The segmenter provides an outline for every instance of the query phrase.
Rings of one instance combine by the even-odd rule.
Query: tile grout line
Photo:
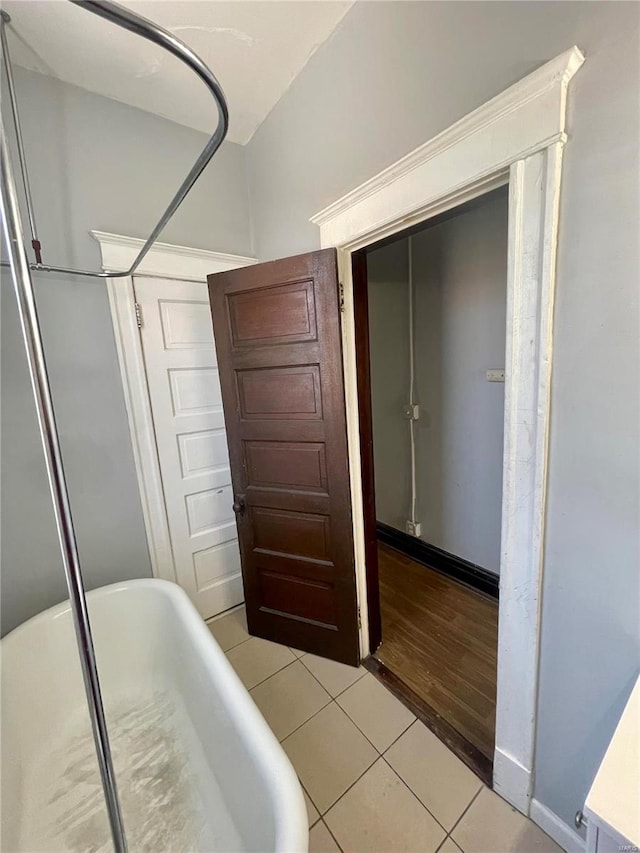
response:
[[[338,842],[335,836],[326,822],[323,818],[320,818],[320,820],[323,824],[327,830],[341,853],[343,853],[343,849],[339,843]]]
[[[229,647],[225,650],[222,649],[220,643],[212,632],[213,639],[214,639],[218,645],[225,655],[230,651],[239,647],[247,642],[254,638],[250,635],[247,635],[247,638]]]
[[[313,672],[304,662],[304,658],[307,654],[311,654],[305,652],[303,656],[297,659],[304,665],[307,670],[325,690],[331,697],[333,701],[336,701],[339,696],[340,696],[354,685],[363,678],[366,674],[368,670],[364,670],[363,674],[353,682],[334,696],[330,694],[328,690],[322,683],[319,679]]]
[[[485,786],[482,782],[478,790],[449,831],[442,824],[393,767],[386,758],[386,754],[419,719],[393,692],[385,688],[414,718],[383,751],[379,750],[362,729],[337,700],[369,673],[366,669],[358,678],[334,696],[327,689],[315,674],[304,662],[305,653],[298,658],[287,644],[279,644],[288,649],[295,658],[278,669],[252,687],[247,689],[249,693],[297,662],[301,662],[305,669],[314,679],[329,697],[327,702],[281,740],[281,744],[333,703],[341,710],[375,751],[378,755],[374,760],[325,811],[321,812],[298,776],[299,783],[318,813],[318,819],[309,827],[309,831],[322,822],[339,849],[343,851],[325,820],[326,816],[340,801],[381,758],[391,771],[445,833],[445,837],[437,849],[438,852],[449,838],[458,846],[452,834]],[[245,639],[224,651],[225,656],[230,651],[253,639],[251,634]]]
[[[340,847],[324,819],[329,812],[363,777],[381,758],[392,772],[445,833],[445,837],[438,849],[442,846],[470,807],[485,785],[481,786],[448,833],[447,830],[387,760],[385,755],[391,748],[415,723],[420,722],[415,715],[413,721],[381,752],[337,700],[342,695],[367,675],[367,670],[357,679],[333,697],[316,676],[304,663],[303,656],[291,661],[248,690],[250,694],[252,690],[259,686],[299,661],[325,692],[330,700],[278,742],[281,744],[333,703],[341,710],[375,751],[377,755],[375,759],[333,803],[323,813],[318,807],[298,776],[300,784],[319,814],[319,818],[309,829],[313,828],[318,822],[322,821],[336,843]],[[401,704],[413,714],[392,692],[388,691]],[[232,648],[236,648],[249,640],[246,640]]]
[[[340,801],[363,777],[377,762],[382,757],[378,754],[377,758],[369,765],[364,770],[326,810],[325,812],[320,812],[316,804],[316,807],[320,813],[323,820],[328,814]]]
[[[376,747],[366,734],[360,727],[356,721],[352,719],[348,712],[343,708],[337,700],[343,694],[361,680],[365,676],[362,676],[335,697],[331,697],[331,702],[327,703],[293,731],[291,734],[298,730],[324,709],[332,702],[346,715],[349,720],[356,728],[359,732],[377,753],[378,757],[382,757],[383,753]],[[411,723],[396,739],[396,740],[404,734],[413,723]],[[326,689],[316,677],[316,679],[321,687],[331,696]],[[314,674],[307,668],[311,675],[315,678]],[[285,737],[281,743],[286,739]],[[287,735],[288,738],[291,735]]]
[[[281,740],[278,739],[281,746],[284,742],[286,740],[301,729],[301,728],[313,719],[322,711],[326,709],[334,701],[330,698],[329,697],[329,701],[324,704],[324,705],[313,712],[313,714],[304,721],[301,723]],[[270,725],[269,728],[271,728]]]
[[[413,722],[409,724],[405,730],[399,734],[397,738],[389,744],[385,751],[380,753],[383,758],[388,753],[392,746],[395,746],[403,735],[406,735],[407,732],[414,727],[416,723],[420,723],[421,727],[425,724],[414,715],[414,719]],[[412,709],[407,708],[408,712]],[[406,704],[404,707],[406,708]]]
[[[382,756],[376,748],[371,744],[372,748],[376,751],[377,756],[372,763],[365,768],[362,772],[336,800],[323,812],[320,809],[311,796],[310,791],[306,792],[319,814],[322,819],[339,801],[365,774]],[[312,715],[308,720],[303,723],[282,741],[281,746],[286,739],[292,735],[309,722],[322,711],[329,707],[330,704],[335,704],[348,718],[352,722],[350,718],[333,698],[332,700],[328,703]],[[305,791],[307,790],[298,776],[301,787],[303,787]],[[370,743],[370,742],[367,738],[367,742]]]
[[[315,805],[309,793],[306,788],[299,779],[299,776],[298,779],[300,786],[314,807],[315,809]],[[314,822],[314,823],[309,826],[309,831],[322,819],[316,807],[316,811],[318,812],[318,818]]]
[[[297,659],[293,659],[295,660],[290,661],[277,669],[268,676],[263,679],[250,687],[250,688],[246,686],[242,680],[238,674],[238,676],[248,692],[251,693],[252,690],[261,685],[277,674],[281,672],[295,663]],[[229,663],[233,666],[230,660]],[[240,646],[234,647],[236,648]]]
[[[448,838],[457,844],[451,835],[484,787],[483,783],[472,799],[449,831],[441,823],[387,760],[385,755],[400,738],[415,724],[421,721],[414,715],[413,721],[381,752],[371,741],[357,723],[339,703],[337,699],[366,676],[367,671],[334,697],[304,663],[302,658],[295,658],[250,689],[249,694],[254,688],[259,686],[299,661],[324,691],[329,698],[327,702],[280,741],[281,744],[333,703],[339,708],[376,752],[376,757],[336,800],[323,813],[319,808],[299,778],[300,787],[304,790],[318,813],[319,817],[309,828],[309,832],[321,821],[338,847],[342,851],[340,845],[326,822],[325,818],[328,814],[340,801],[366,774],[381,759],[402,784],[444,832],[445,836],[437,850],[441,848]],[[236,648],[249,640],[246,640],[232,648]],[[398,702],[406,708],[403,703],[394,696]]]
[[[376,752],[377,756],[373,763],[366,768],[363,772],[324,813],[322,813],[307,790],[307,794],[319,813],[322,819],[328,812],[362,777],[378,760],[379,758],[383,758],[394,774],[398,776],[411,793],[436,821],[441,826],[440,822],[433,816],[429,810],[405,781],[399,775],[384,757],[387,751],[416,723],[420,722],[415,715],[413,720],[392,742],[382,753],[376,746],[367,736],[357,723],[340,704],[337,700],[344,693],[361,680],[364,676],[361,677],[335,697],[332,697],[321,683],[309,669],[304,667],[311,674],[326,693],[330,697],[330,701],[313,713],[310,717],[279,741],[281,745],[290,737],[298,731],[322,711],[326,709],[330,704],[334,703],[347,717],[360,733]],[[285,667],[260,683],[263,684],[275,675],[287,668]],[[302,788],[306,789],[299,779]],[[445,827],[441,828],[446,832]],[[291,666],[290,662],[287,666]]]
[[[462,813],[449,832],[447,836],[451,836],[453,841],[457,844],[455,840],[452,836],[452,834],[457,826],[458,826],[469,810],[482,791],[486,786],[482,782],[481,786]]]
[[[414,719],[384,750],[384,751],[380,753],[383,758],[389,750],[417,723],[419,723],[424,726],[424,724],[414,715]],[[407,708],[403,704],[403,707],[413,713]]]
[[[336,697],[335,701],[339,708],[343,711],[358,730],[378,753],[379,757],[383,757],[385,752],[392,747],[400,737],[408,731],[408,730],[418,718],[416,718],[393,740],[391,744],[382,751],[374,744],[359,725],[356,720],[353,719],[346,709],[338,702]]]
[[[247,688],[251,690],[263,683],[278,672],[295,662],[296,660],[301,662],[305,668],[327,693],[331,698],[334,701],[364,677],[368,671],[360,664],[356,670],[362,668],[364,672],[358,678],[334,696],[331,694],[309,667],[305,664],[303,659],[306,655],[312,653],[304,652],[301,656],[296,656],[291,647],[290,647],[285,644],[275,643],[275,641],[265,641],[266,642],[273,642],[276,644],[288,649],[294,657],[294,660],[277,670],[269,676],[251,688]],[[264,639],[248,634],[247,638],[229,647],[225,650],[221,649],[225,655],[252,639]],[[214,635],[214,639],[220,648],[220,644]],[[214,617],[209,621],[214,621],[216,617]],[[228,613],[221,619],[231,614]],[[204,623],[208,626],[208,621]]]
[[[411,794],[441,828],[445,833],[445,838],[442,843],[445,841],[448,836],[447,830],[420,798],[411,788],[409,785],[392,766],[382,754],[381,758],[394,775],[398,778]]]

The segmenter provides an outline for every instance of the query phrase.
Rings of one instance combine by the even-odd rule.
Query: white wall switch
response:
[[[490,369],[486,371],[486,380],[490,382],[505,382],[505,369]]]
[[[412,536],[416,537],[420,537],[421,533],[421,525],[419,522],[415,522],[407,520],[405,525],[405,529],[406,533]]]

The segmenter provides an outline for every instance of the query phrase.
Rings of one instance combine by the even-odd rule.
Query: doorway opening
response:
[[[507,299],[508,188],[504,186],[353,254],[358,380],[364,503],[366,514],[368,594],[372,657],[366,662],[466,763],[491,785],[495,732],[497,651],[504,428],[504,383]]]

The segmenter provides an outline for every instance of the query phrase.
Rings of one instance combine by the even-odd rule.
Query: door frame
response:
[[[369,449],[366,426],[361,446],[357,360],[365,346],[356,334],[354,267],[361,249],[509,183],[509,204],[505,402],[497,692],[496,743],[494,757],[494,788],[520,811],[529,814],[533,786],[549,419],[553,312],[562,158],[566,137],[565,120],[568,83],[585,60],[576,45],[544,65],[311,218],[319,226],[322,247],[336,246],[344,301],[342,331],[357,589],[361,618],[361,653],[368,656],[378,628],[377,577],[369,578],[366,558],[367,534],[371,540],[372,504],[366,501],[366,485],[372,481],[366,462]]]
[[[206,287],[208,274],[250,265],[257,262],[255,258],[228,254],[164,243],[156,242],[143,259],[134,276],[105,279],[120,371],[152,572],[154,577],[177,582],[174,560],[164,496],[141,340],[137,320],[134,278],[141,275],[200,282]],[[93,230],[89,233],[99,243],[103,270],[121,271],[128,269],[144,244],[145,240]]]

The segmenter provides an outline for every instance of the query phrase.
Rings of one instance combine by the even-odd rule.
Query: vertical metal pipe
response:
[[[53,407],[35,301],[32,277],[26,252],[15,183],[6,137],[3,124],[1,130],[1,191],[3,228],[16,295],[45,458],[76,634],[81,666],[98,761],[114,846],[116,853],[126,853],[127,849],[101,694],[80,564]]]
[[[0,39],[4,69],[12,114],[15,127],[18,156],[24,190],[33,248],[36,256],[36,263],[42,263],[40,243],[38,239],[33,205],[29,181],[21,127],[14,81],[12,65],[10,60],[8,44],[6,36],[6,26],[11,20],[10,16],[5,10],[0,10]]]

